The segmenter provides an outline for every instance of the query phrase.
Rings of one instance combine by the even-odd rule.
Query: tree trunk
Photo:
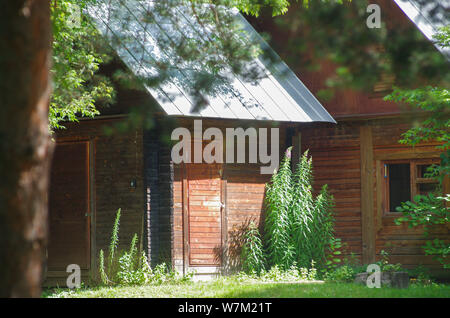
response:
[[[48,131],[48,107],[50,91],[49,68],[51,61],[51,32],[49,0],[14,0],[3,2],[0,12],[0,297],[39,297],[41,292],[42,276],[46,254],[47,230],[47,196],[49,176],[49,166],[52,149]]]

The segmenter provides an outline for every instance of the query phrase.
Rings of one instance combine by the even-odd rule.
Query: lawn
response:
[[[221,279],[209,282],[195,282],[176,284],[170,284],[124,287],[108,287],[82,288],[77,290],[59,289],[49,289],[45,290],[42,297],[71,298],[167,298],[429,298],[433,297],[450,298],[450,284],[437,284],[425,285],[412,284],[406,289],[398,289],[386,287],[371,289],[365,286],[347,283],[300,284],[274,283],[244,283],[230,279]]]

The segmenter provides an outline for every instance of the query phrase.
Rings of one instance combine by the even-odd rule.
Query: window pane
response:
[[[439,184],[437,183],[420,183],[422,184],[418,184],[418,194],[425,195],[426,195],[431,192],[435,192],[439,188]]]
[[[389,178],[389,208],[391,212],[396,212],[396,207],[400,206],[402,201],[403,202],[411,200],[410,177],[410,164],[388,164]]]
[[[417,165],[417,177],[420,178],[427,178],[426,174],[430,173],[426,170],[432,165],[430,164],[419,164],[421,165]]]

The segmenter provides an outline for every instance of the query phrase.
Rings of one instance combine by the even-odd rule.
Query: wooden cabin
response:
[[[102,110],[102,115],[93,120],[83,120],[55,133],[56,147],[52,168],[50,198],[50,241],[48,251],[48,278],[65,277],[67,264],[79,264],[85,277],[96,273],[99,251],[108,249],[116,210],[121,209],[119,240],[121,248],[127,248],[134,233],[138,234],[141,248],[145,250],[152,264],[163,262],[169,263],[182,272],[194,270],[200,275],[211,275],[236,267],[236,261],[229,258],[229,246],[242,224],[253,219],[261,224],[265,186],[281,159],[286,148],[291,145],[293,133],[296,127],[308,122],[335,122],[310,91],[269,47],[245,19],[238,13],[235,17],[249,33],[264,46],[271,59],[263,55],[253,61],[268,75],[256,84],[247,82],[236,76],[220,94],[208,96],[209,104],[198,112],[194,112],[191,98],[176,81],[140,92],[120,91],[117,103],[110,108]],[[90,12],[105,37],[110,40],[119,57],[131,72],[138,73],[143,69],[144,58],[136,64],[135,56],[149,55],[155,58],[145,45],[139,46],[132,42],[119,44],[111,38],[123,31],[117,21],[123,19],[123,8],[111,6],[108,16],[105,10]],[[141,127],[123,134],[108,135],[105,130],[127,122],[127,114],[132,106],[147,104],[152,110],[153,127],[149,129]],[[176,129],[182,129],[190,135],[181,139],[192,144],[192,156],[182,162],[175,162],[172,153],[174,143],[167,142]],[[207,131],[223,134],[222,162],[207,163],[202,155],[213,136],[204,137]],[[227,148],[229,130],[241,129],[242,138],[231,135],[234,145]],[[127,19],[135,34],[140,34],[142,26]],[[138,7],[130,10],[136,14],[146,14]],[[183,77],[176,80],[184,81],[190,78]],[[178,30],[168,30],[171,35]],[[179,94],[169,94],[175,89]],[[196,151],[199,147],[200,161]],[[171,27],[165,23],[162,28]]]
[[[308,123],[300,126],[297,132],[301,145],[301,151],[308,150],[313,159],[315,186],[317,192],[324,184],[328,184],[330,192],[334,195],[336,206],[336,234],[347,246],[346,257],[356,256],[362,264],[369,264],[382,259],[381,250],[388,253],[390,262],[394,264],[399,263],[406,268],[414,268],[422,266],[431,270],[434,275],[448,277],[450,273],[430,255],[425,255],[423,248],[427,240],[424,236],[422,227],[409,228],[407,224],[395,225],[394,220],[403,214],[395,211],[401,202],[412,200],[415,195],[428,193],[436,187],[436,180],[424,178],[425,168],[431,164],[440,162],[440,152],[436,147],[440,143],[434,142],[419,144],[413,147],[398,143],[404,133],[425,118],[425,114],[402,105],[384,101],[383,96],[387,94],[385,83],[380,81],[369,94],[353,90],[337,91],[332,100],[323,103],[325,107],[336,120],[338,124]],[[433,29],[437,29],[437,25],[424,23],[432,21],[425,12],[420,11],[421,6],[412,1],[377,0],[370,3],[376,3],[381,7],[382,17],[390,27],[416,28],[423,33],[425,41],[431,38]],[[333,72],[336,66],[327,60],[323,60],[320,71],[311,72],[303,65],[289,65],[314,94],[325,87],[325,81]],[[275,42],[288,36],[271,21],[258,22],[258,31],[273,32]],[[432,237],[449,241],[449,224],[442,226],[437,226],[429,233]],[[434,48],[430,41],[429,46],[431,50],[437,49],[450,61],[450,50],[438,47]],[[448,179],[444,181],[444,193],[450,193],[450,183]],[[280,52],[280,56],[286,56],[292,52]],[[292,14],[295,8],[291,8],[287,15]],[[278,43],[277,47],[283,47],[283,43]]]
[[[246,109],[244,104],[234,101],[234,113],[217,99],[201,114],[193,113],[189,107],[183,106],[186,100],[167,102],[151,91],[146,94],[124,94],[117,104],[97,118],[66,125],[67,129],[59,131],[55,134],[56,148],[52,166],[50,198],[50,243],[48,251],[48,280],[66,277],[67,264],[80,264],[84,278],[96,273],[99,250],[108,248],[116,210],[122,210],[119,237],[121,247],[127,248],[134,233],[138,234],[141,248],[146,252],[152,265],[162,262],[169,263],[180,272],[192,270],[204,276],[232,271],[238,267],[239,232],[252,219],[262,226],[264,218],[263,204],[266,184],[270,179],[271,174],[261,174],[261,167],[267,165],[260,162],[249,163],[250,145],[247,138],[245,163],[174,163],[171,154],[173,144],[163,138],[179,127],[187,128],[195,144],[195,120],[202,120],[202,131],[217,127],[225,137],[227,128],[277,128],[279,133],[277,147],[280,161],[287,147],[294,146],[294,160],[298,160],[301,152],[308,149],[313,159],[315,188],[327,184],[335,198],[336,234],[348,246],[347,254],[354,254],[363,265],[379,260],[381,249],[390,253],[390,262],[412,267],[423,265],[439,271],[440,267],[430,256],[425,256],[421,247],[425,241],[420,230],[394,225],[394,220],[398,215],[392,208],[400,201],[427,190],[433,185],[423,178],[423,168],[439,159],[433,142],[412,148],[397,143],[401,134],[410,128],[416,117],[403,111],[395,104],[382,101],[380,97],[349,91],[322,106],[313,95],[323,84],[327,70],[321,73],[293,72],[280,60],[278,66],[289,73],[288,78],[273,74],[273,87],[248,87],[243,84],[240,89],[252,95],[261,108]],[[104,128],[127,122],[127,107],[150,101],[156,110],[152,129],[136,128],[125,133],[108,135]],[[137,71],[125,49],[116,47],[117,54],[133,72]],[[449,238],[448,227],[436,229],[437,237]],[[245,30],[257,34],[251,26],[244,22]],[[96,15],[97,20],[108,23],[101,15]],[[200,141],[202,150],[210,141]],[[256,115],[262,110],[266,112],[266,117]],[[108,39],[107,30],[98,26]]]

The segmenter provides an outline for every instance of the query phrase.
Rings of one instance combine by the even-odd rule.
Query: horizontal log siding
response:
[[[380,207],[381,196],[378,193],[378,201],[375,199],[374,207],[378,224],[376,236],[376,253],[377,259],[381,258],[382,249],[390,254],[389,261],[392,263],[399,263],[403,265],[407,268],[413,268],[419,265],[429,268],[436,274],[440,275],[445,274],[440,264],[430,256],[425,255],[423,247],[426,241],[421,227],[409,228],[407,224],[395,225],[394,221],[399,215],[388,214],[384,215]],[[436,143],[420,144],[413,148],[408,146],[399,144],[398,141],[403,133],[412,125],[406,122],[396,123],[392,121],[386,125],[375,121],[372,125],[374,149],[374,172],[376,168],[376,160],[391,159],[416,158],[426,158],[436,157],[440,154],[435,149]],[[439,226],[430,231],[432,237],[443,239],[448,241],[450,232],[448,226]],[[374,193],[374,197],[377,198],[377,189],[375,186]]]
[[[335,233],[336,237],[341,238],[342,242],[346,244],[345,257],[353,253],[360,259],[362,251],[361,208],[360,152],[359,125],[340,124],[338,125],[320,124],[307,126],[301,130],[302,151],[309,150],[309,153],[312,157],[314,181],[314,189],[317,195],[323,185],[327,184],[330,192],[334,197],[335,201]]]
[[[397,143],[401,136],[413,123],[406,118],[392,118],[388,119],[372,120],[367,123],[363,121],[343,121],[336,125],[324,124],[315,124],[305,125],[301,130],[302,145],[303,151],[308,149],[313,158],[314,173],[315,181],[314,187],[317,192],[323,184],[328,184],[330,191],[335,197],[336,227],[336,236],[341,238],[348,246],[347,255],[352,252],[361,257],[362,247],[361,198],[359,132],[361,125],[369,125],[372,131],[373,151],[373,175],[375,239],[375,251],[376,261],[381,258],[381,249],[389,253],[391,263],[400,263],[408,268],[423,265],[432,269],[438,274],[442,273],[441,266],[430,256],[426,256],[422,248],[426,240],[423,236],[423,231],[419,228],[410,229],[406,224],[399,226],[395,225],[394,221],[397,216],[380,214],[380,204],[382,197],[377,186],[376,164],[378,160],[389,159],[420,158],[438,157],[435,147],[435,143],[420,144],[414,148]],[[436,237],[449,240],[449,227],[441,226],[436,228],[431,232]]]
[[[95,260],[98,259],[99,249],[106,251],[110,243],[111,233],[117,209],[121,208],[121,214],[119,238],[119,247],[128,249],[133,235],[137,232],[141,243],[143,225],[144,203],[142,137],[142,132],[138,130],[122,134],[108,136],[104,134],[104,126],[115,124],[120,120],[90,120],[66,125],[67,129],[57,130],[54,137],[57,141],[90,139],[94,143],[95,177],[95,208],[94,212],[95,226],[95,238],[93,255]],[[136,180],[136,189],[130,186],[131,180]]]

